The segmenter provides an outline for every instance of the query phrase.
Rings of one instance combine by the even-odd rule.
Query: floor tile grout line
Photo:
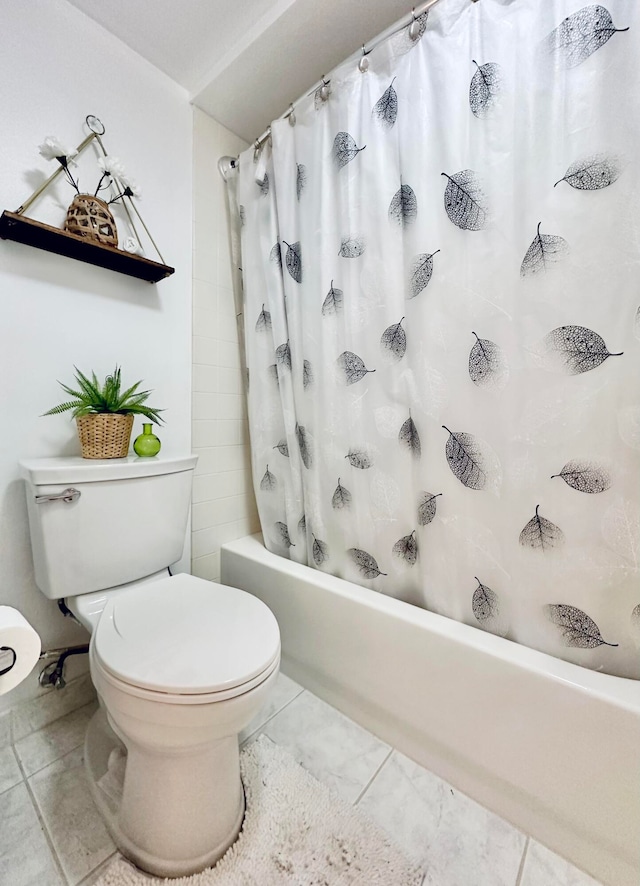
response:
[[[0,797],[17,786],[25,780],[15,748],[11,744],[7,745],[13,754],[15,760],[20,772],[20,780],[9,786],[0,791]]]
[[[355,800],[352,805],[357,806],[381,771],[395,750],[392,746],[388,746],[389,750],[384,759],[374,773]]]
[[[21,768],[25,773],[25,780],[27,780],[69,754],[74,751],[84,743],[86,732],[86,727],[82,737],[78,743],[71,748],[67,749],[64,753],[50,760],[46,763],[28,774],[26,774],[19,752],[15,744],[13,746],[14,753],[19,762]],[[18,740],[21,742],[34,735],[46,729],[54,723],[59,721],[51,721],[53,722],[39,729]],[[74,714],[97,702],[94,700],[84,705],[69,712],[65,717],[70,717]]]
[[[24,779],[26,783],[29,783],[31,779],[41,775],[47,769],[58,764],[73,754],[77,753],[79,748],[83,748],[83,753],[82,757],[84,760],[84,737],[83,742],[66,752],[37,771],[28,776],[25,775]]]
[[[45,724],[22,735],[16,741],[20,741],[46,728],[56,722],[68,716],[83,707],[95,702],[97,697],[94,693],[94,698],[90,701],[77,706],[66,711]],[[14,711],[12,711],[11,726],[11,743],[15,746],[16,742],[15,735],[15,728]],[[74,679],[71,683],[82,680],[85,678],[90,681],[89,672]],[[49,693],[44,693],[40,696],[36,696],[36,698],[44,698]],[[51,692],[58,691],[52,688]]]
[[[249,741],[249,740],[255,736],[264,729],[267,724],[283,711],[294,701],[302,695],[303,693],[309,691],[301,687],[300,691],[290,699],[280,708],[272,714],[263,722],[252,731],[242,742],[243,748]]]
[[[64,886],[72,886],[65,872],[58,854],[53,837],[48,828],[40,809],[37,799],[27,778],[19,756],[13,749],[20,769],[22,774],[25,786],[38,821],[52,856],[54,864]]]
[[[87,886],[93,879],[97,873],[103,874],[119,854],[119,850],[116,848],[108,857],[101,862],[87,874],[83,878],[76,886]]]
[[[91,700],[68,711],[60,717],[53,720],[19,738],[18,740],[13,742],[14,746],[18,743],[38,733],[47,729],[61,720],[68,718],[86,708],[97,703],[98,699],[96,694]]]
[[[529,847],[531,839],[529,835],[525,835],[526,837],[524,846],[514,886],[521,886],[523,876],[524,872],[525,862]]]

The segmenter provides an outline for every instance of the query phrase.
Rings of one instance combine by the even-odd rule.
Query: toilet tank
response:
[[[133,457],[114,460],[90,460],[77,457],[65,457],[25,460],[20,463],[26,482],[26,495],[36,582],[41,591],[49,598],[56,599],[110,588],[148,576],[174,563],[182,556],[191,497],[192,476],[198,456],[160,457],[149,459]]]

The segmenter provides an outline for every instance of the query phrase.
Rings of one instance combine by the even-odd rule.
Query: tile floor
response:
[[[312,774],[372,817],[424,870],[424,886],[598,886],[597,882],[415,763],[281,673],[270,702],[240,737],[246,743],[262,732],[291,753]],[[3,725],[0,721],[0,883],[4,886],[91,886],[116,852],[90,797],[85,781],[82,757],[84,730],[97,705],[94,699],[45,725],[32,713],[14,715],[10,741],[2,747]],[[84,702],[88,690],[85,685],[77,699]]]

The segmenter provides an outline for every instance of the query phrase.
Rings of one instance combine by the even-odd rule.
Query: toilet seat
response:
[[[236,698],[260,686],[267,681],[272,674],[278,670],[280,662],[280,656],[279,651],[273,662],[265,671],[246,683],[229,690],[225,690],[209,693],[186,694],[182,693],[178,694],[168,691],[159,691],[142,688],[119,679],[109,671],[94,657],[91,668],[97,669],[103,680],[115,689],[128,696],[167,705],[206,705]]]
[[[257,598],[245,592],[184,574],[180,574],[143,585],[108,601],[92,638],[92,658],[106,679],[130,694],[168,703],[187,704],[213,702],[243,694],[266,680],[279,663],[280,643],[278,624],[271,611]]]

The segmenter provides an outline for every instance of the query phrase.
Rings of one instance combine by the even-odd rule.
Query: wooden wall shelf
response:
[[[122,250],[85,239],[13,212],[4,211],[0,219],[0,238],[11,240],[98,266],[153,283],[172,275],[174,268]]]

